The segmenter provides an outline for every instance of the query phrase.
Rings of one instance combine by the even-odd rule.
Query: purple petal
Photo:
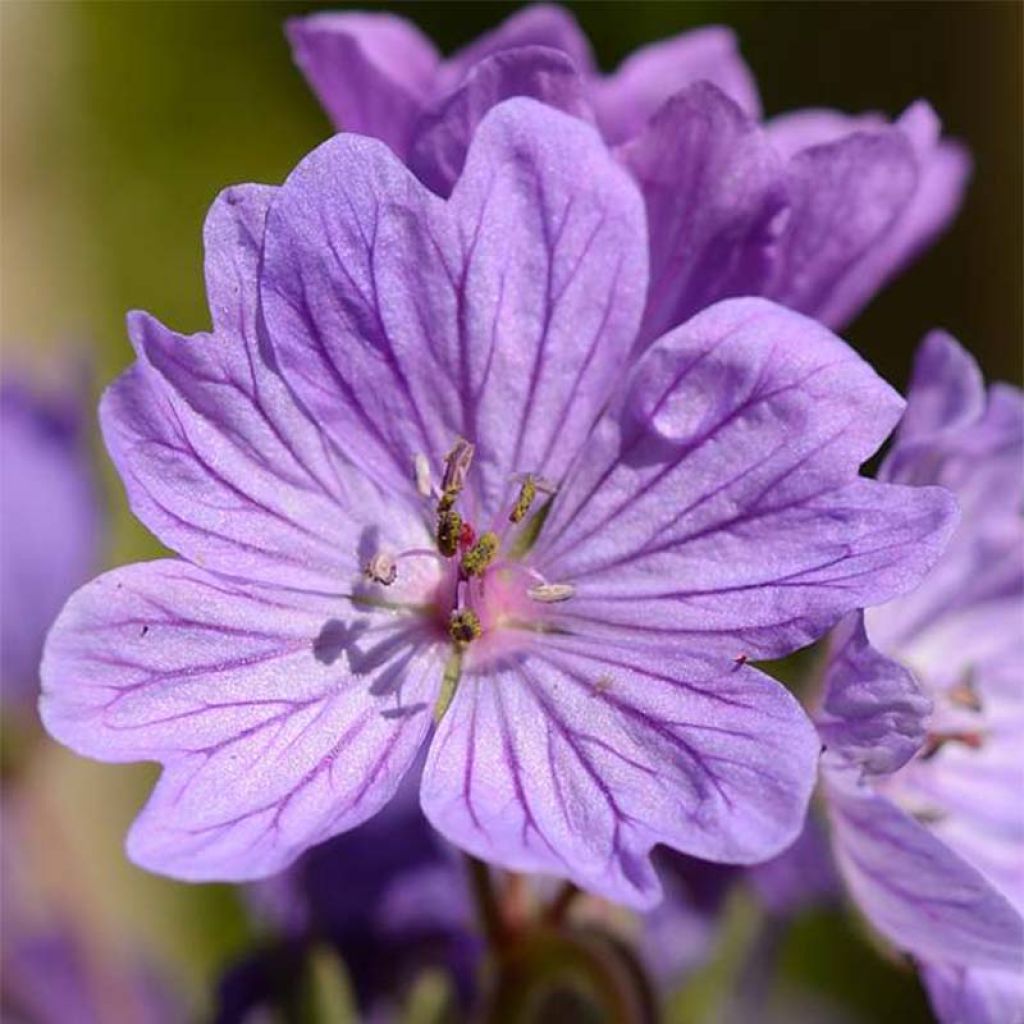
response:
[[[388,13],[321,13],[288,21],[286,28],[294,58],[337,129],[374,136],[386,142],[400,157],[406,155],[413,126],[429,97],[440,59],[431,42],[410,22]]]
[[[256,285],[264,216],[273,190],[254,186],[228,190],[213,206],[206,224],[207,276],[215,333],[182,338],[142,312],[129,315],[129,329],[140,360],[106,392],[100,410],[107,446],[122,477],[133,512],[169,547],[212,570],[270,583],[334,589],[360,571],[359,545],[368,524],[386,523],[399,532],[403,548],[427,535],[413,512],[383,514],[382,499],[370,485],[348,467],[301,408],[266,358],[258,325]]]
[[[84,415],[79,396],[42,395],[8,375],[0,389],[0,466],[3,472],[0,493],[0,616],[0,673],[6,710],[11,711],[13,701],[26,701],[31,708],[38,692],[38,669],[45,633],[68,595],[95,570],[100,548],[99,500],[85,441]]]
[[[915,585],[939,555],[956,518],[952,498],[941,489],[892,487],[857,477],[858,467],[885,438],[900,413],[900,399],[854,352],[818,324],[760,299],[721,302],[662,339],[645,354],[626,384],[624,401],[601,421],[577,469],[560,492],[537,548],[537,567],[549,579],[574,584],[577,596],[557,612],[565,627],[638,632],[654,641],[687,642],[696,657],[778,657],[819,637],[850,609],[880,603]]]
[[[610,899],[638,907],[653,906],[661,894],[648,854],[657,842],[708,860],[743,863],[762,860],[788,845],[800,830],[812,784],[819,743],[803,712],[781,685],[741,665],[713,678],[691,663],[592,640],[551,634],[530,651],[481,675],[463,677],[453,704],[432,743],[423,780],[423,808],[433,824],[457,845],[509,869],[557,874]]]
[[[906,668],[881,654],[869,644],[861,613],[851,613],[836,628],[831,637],[823,706],[816,718],[819,732],[828,749],[871,774],[888,774],[905,764],[919,749],[926,737],[925,721],[933,705]]]
[[[939,331],[927,336],[916,358],[907,409],[895,442],[879,472],[880,478],[900,483],[939,484],[955,492],[962,511],[961,524],[944,556],[920,588],[868,619],[872,640],[887,651],[947,617],[992,602],[1019,598],[1024,589],[1024,564],[1018,555],[1024,542],[1024,522],[1019,514],[1024,498],[1024,396],[1019,389],[995,384],[986,395],[977,364],[955,340]]]
[[[475,137],[465,169],[447,205],[426,190],[378,143],[349,136],[336,137],[306,158],[282,189],[268,221],[262,294],[268,330],[287,378],[341,448],[391,488],[411,490],[413,459],[418,452],[439,460],[459,434],[477,444],[474,470],[482,520],[493,514],[515,471],[535,472],[556,480],[564,474],[617,380],[636,332],[647,283],[643,206],[635,188],[588,125],[530,100],[514,98],[485,117]]]
[[[895,124],[912,143],[919,169],[918,184],[913,196],[893,227],[847,277],[833,295],[823,319],[830,324],[841,325],[850,321],[880,288],[903,269],[950,225],[961,205],[972,168],[971,159],[965,147],[958,142],[940,139],[940,124],[935,113],[927,103],[920,101],[910,107]]]
[[[126,567],[101,577],[74,595],[49,635],[43,667],[42,718],[51,735],[78,752],[106,761],[160,760],[166,770],[128,838],[129,855],[140,865],[179,878],[244,880],[278,872],[306,848],[370,817],[391,797],[428,731],[440,673],[435,652],[399,620],[358,615],[344,597],[312,596],[233,583],[178,561],[161,561]]]
[[[537,3],[526,6],[509,17],[495,29],[483,35],[451,56],[439,75],[438,96],[455,90],[465,79],[473,67],[490,56],[517,48],[539,46],[560,51],[566,55],[581,75],[589,75],[595,71],[594,62],[589,43],[572,14],[566,9],[555,4]]]
[[[559,51],[536,46],[496,53],[473,67],[461,85],[438,110],[425,115],[417,126],[408,164],[424,184],[442,196],[448,196],[462,171],[471,140],[480,122],[492,107],[506,99],[517,96],[532,97],[550,106],[586,120],[590,120],[589,108],[583,98],[583,83],[570,59]]]
[[[777,250],[774,276],[763,294],[832,326],[842,324],[847,302],[841,290],[847,277],[893,227],[910,202],[919,182],[919,171],[912,145],[896,128],[870,132],[856,132],[838,140],[803,150],[791,159],[787,173],[791,204]]]
[[[922,974],[934,1011],[940,1024],[1024,1024],[1024,962],[1012,970],[994,970],[978,968],[967,968],[946,964],[927,964]]]
[[[849,773],[832,767],[826,774],[834,847],[841,872],[856,901],[877,930],[900,948],[922,959],[985,967],[1014,967],[1024,953],[1024,924],[1016,910],[975,870],[920,823],[865,786],[859,786]]]
[[[594,84],[593,101],[603,134],[610,143],[617,144],[642,133],[650,117],[674,94],[696,82],[710,82],[731,98],[742,110],[755,119],[760,115],[760,102],[753,76],[739,54],[734,33],[724,27],[710,26],[643,47],[628,57],[612,75]]]
[[[714,86],[702,82],[676,95],[653,118],[644,133],[623,147],[620,156],[641,187],[646,204],[650,234],[652,276],[642,336],[649,342],[720,298],[759,292],[769,269],[769,248],[774,238],[773,223],[785,199],[781,163],[759,127]]]

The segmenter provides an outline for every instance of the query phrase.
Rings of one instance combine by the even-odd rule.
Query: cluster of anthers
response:
[[[555,493],[554,485],[531,473],[520,478],[517,495],[505,517],[479,534],[469,516],[458,510],[475,452],[474,444],[459,437],[445,458],[440,488],[434,486],[428,458],[421,453],[415,457],[415,476],[418,493],[431,503],[435,548],[414,548],[394,555],[380,550],[362,567],[366,580],[390,588],[400,577],[399,563],[405,559],[423,557],[438,559],[444,567],[434,600],[429,605],[430,614],[452,646],[438,715],[445,711],[461,671],[464,651],[472,644],[485,657],[506,649],[501,637],[516,631],[538,631],[546,628],[539,606],[567,601],[576,591],[569,583],[550,582],[525,561],[548,516]]]

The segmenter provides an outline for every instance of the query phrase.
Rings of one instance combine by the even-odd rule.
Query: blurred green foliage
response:
[[[279,182],[302,155],[326,136],[330,128],[291,62],[281,30],[283,19],[314,7],[274,3],[6,3],[0,6],[3,54],[3,325],[5,358],[46,362],[57,344],[88,348],[101,386],[131,360],[122,320],[126,309],[145,308],[185,333],[206,328],[200,237],[204,213],[219,188],[241,181]],[[913,347],[931,325],[946,325],[977,353],[988,375],[1020,379],[1022,302],[1021,5],[1017,3],[708,3],[594,3],[573,5],[606,69],[644,42],[708,22],[723,22],[736,28],[770,114],[808,105],[898,112],[920,95],[934,103],[950,132],[966,140],[976,156],[976,179],[964,211],[949,236],[874,302],[848,335],[897,385],[905,380]],[[223,887],[190,888],[147,876],[123,864],[119,839],[152,778],[151,770],[95,767],[54,750],[39,775],[68,824],[72,852],[85,860],[107,927],[158,951],[197,1002],[227,955],[245,942],[245,925],[234,894]],[[853,925],[832,913],[807,919],[778,942],[784,977],[836,996],[857,1020],[927,1019],[913,974],[887,964]],[[507,3],[423,3],[386,5],[413,18],[448,51],[515,9]],[[158,554],[159,547],[129,516],[110,470],[113,563]],[[719,997],[698,987],[680,1000],[678,1020],[715,1017],[696,1009]],[[738,950],[724,948],[712,976],[728,987]],[[722,942],[746,942],[750,922],[734,921]]]

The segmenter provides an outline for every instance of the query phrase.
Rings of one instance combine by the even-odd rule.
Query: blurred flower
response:
[[[46,631],[70,594],[97,570],[100,551],[100,522],[99,499],[88,456],[83,389],[66,382],[63,391],[46,394],[30,387],[21,379],[6,373],[0,388],[0,611],[0,682],[5,713],[34,707],[39,692],[39,665]]]
[[[279,1005],[293,997],[302,983],[304,962],[313,950],[327,944],[343,959],[362,1019],[391,1019],[423,970],[433,968],[443,971],[464,1009],[474,993],[477,960],[481,952],[462,869],[453,852],[429,826],[417,806],[396,800],[373,820],[306,853],[290,870],[251,887],[251,898],[259,916],[272,925],[278,939],[231,968],[220,986],[218,1024],[242,1021],[255,1007]]]
[[[857,470],[898,420],[903,402],[848,347],[815,322],[758,298],[719,303],[630,362],[647,286],[644,211],[635,188],[588,125],[526,99],[498,107],[477,130],[462,177],[447,203],[424,189],[380,142],[340,134],[309,155],[279,190],[250,185],[227,191],[206,223],[207,279],[215,330],[186,340],[142,313],[129,318],[139,361],[106,393],[100,419],[135,513],[183,558],[130,566],[97,579],[70,601],[50,636],[44,663],[44,723],[72,749],[108,760],[161,760],[166,770],[129,837],[129,852],[141,865],[185,879],[256,879],[283,869],[304,850],[373,816],[390,798],[435,724],[420,793],[427,819],[456,845],[509,869],[553,874],[626,905],[653,906],[661,892],[647,854],[657,842],[712,861],[757,862],[787,846],[802,827],[819,741],[794,698],[745,661],[782,656],[821,635],[849,610],[884,601],[914,585],[937,557],[953,521],[952,501],[941,488],[897,487],[860,478]]]
[[[65,877],[55,893],[52,874],[61,867],[53,863],[54,836],[40,826],[37,807],[30,805],[23,793],[7,791],[0,807],[0,859],[2,863],[3,927],[0,931],[0,1014],[6,1024],[176,1024],[182,1020],[181,1007],[143,962],[114,948],[84,916]]]
[[[963,519],[946,553],[918,590],[844,624],[834,638],[820,727],[829,750],[823,762],[836,859],[850,889],[865,914],[884,936],[918,960],[939,1017],[950,1024],[1017,1021],[1024,1012],[1024,811],[1020,754],[1024,740],[1024,628],[1021,501],[1024,494],[1024,404],[1019,390],[998,383],[986,391],[976,364],[951,337],[938,332],[928,335],[918,355],[906,416],[880,474],[883,480],[916,485],[941,484],[957,492]]]
[[[586,37],[566,9],[536,4],[519,12],[445,61],[413,24],[388,13],[319,13],[287,23],[294,56],[337,128],[382,138],[432,190],[447,196],[459,175],[475,128],[493,105],[513,96],[530,96],[595,124],[643,190],[650,228],[651,288],[640,341],[646,344],[716,300],[737,295],[764,295],[837,328],[850,321],[871,296],[947,226],[958,209],[970,166],[962,146],[940,138],[939,120],[926,102],[915,103],[892,125],[879,115],[848,116],[828,110],[803,110],[759,125],[760,105],[753,77],[738,53],[732,32],[720,27],[703,28],[637,50],[611,76],[598,73]]]

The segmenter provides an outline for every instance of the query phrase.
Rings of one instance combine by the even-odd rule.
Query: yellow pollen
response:
[[[487,531],[481,535],[474,545],[463,555],[461,562],[462,571],[467,576],[477,576],[483,573],[494,560],[498,552],[500,544],[497,534],[492,531]]]
[[[462,609],[452,612],[449,622],[449,634],[457,649],[461,650],[473,641],[479,638],[482,632],[482,628],[478,617],[471,609]]]

